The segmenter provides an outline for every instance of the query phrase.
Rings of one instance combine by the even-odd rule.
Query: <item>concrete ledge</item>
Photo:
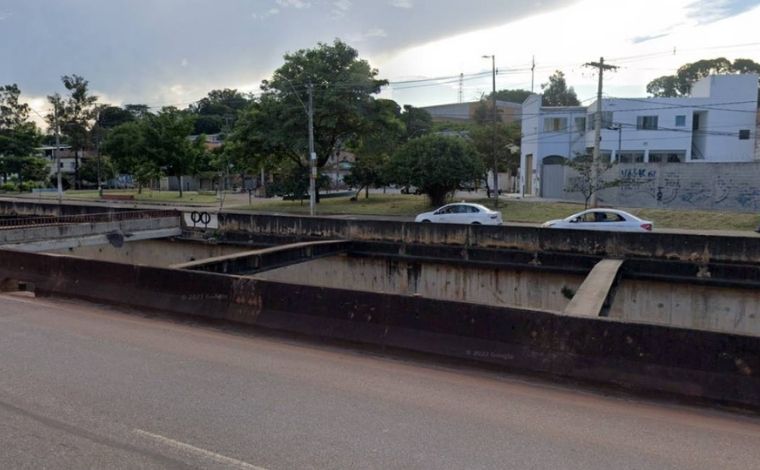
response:
[[[175,269],[184,269],[229,274],[251,274],[265,270],[273,269],[321,257],[334,255],[346,252],[350,246],[350,242],[338,240],[331,241],[305,242],[277,246],[194,261],[170,266]]]
[[[581,316],[590,316],[595,317],[601,315],[610,295],[610,291],[615,281],[618,277],[618,272],[623,264],[623,260],[617,260],[605,259],[596,264],[579,288],[563,312],[568,315]]]
[[[0,280],[12,279],[33,283],[40,294],[70,296],[180,314],[221,319],[275,329],[436,354],[496,365],[509,370],[520,370],[613,385],[636,391],[657,392],[739,406],[760,411],[760,338],[756,337],[625,322],[606,318],[582,318],[532,311],[371,292],[360,292],[263,281],[244,277],[103,262],[58,255],[0,251]]]

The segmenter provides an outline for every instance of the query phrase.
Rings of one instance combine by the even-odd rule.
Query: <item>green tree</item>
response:
[[[86,182],[90,184],[95,184],[99,181],[103,181],[107,182],[115,177],[117,173],[116,168],[111,158],[107,156],[102,156],[99,158],[88,158],[83,161],[80,171],[80,176],[83,182]]]
[[[448,196],[466,183],[476,181],[484,174],[483,165],[474,147],[462,138],[437,135],[429,135],[411,140],[400,148],[392,157],[389,167],[389,179],[393,182],[403,186],[413,186],[428,196],[432,205],[437,206],[442,205]]]
[[[21,92],[16,84],[0,86],[0,169],[6,182],[10,173],[23,177],[20,173],[29,165],[34,165],[34,162],[28,162],[41,140],[40,134],[35,124],[29,120],[29,106],[19,100]]]
[[[403,115],[398,105],[395,101],[384,99],[379,99],[372,102],[370,111],[368,115],[368,125],[362,135],[355,138],[350,147],[356,156],[356,160],[345,180],[346,184],[357,189],[357,197],[362,189],[366,189],[365,196],[369,198],[369,187],[380,187],[386,185],[384,169],[391,156],[401,144],[407,140],[408,133],[405,121],[412,123],[418,131],[427,130],[424,123],[425,111],[409,107]]]
[[[575,171],[576,175],[570,178],[569,183],[564,190],[567,192],[576,192],[581,194],[584,198],[585,208],[588,208],[590,199],[592,195],[602,190],[619,186],[624,182],[620,179],[606,179],[602,176],[614,165],[612,163],[599,160],[595,164],[591,155],[578,155],[573,159],[569,159],[565,161],[566,165]]]
[[[157,115],[149,115],[141,121],[141,131],[143,138],[145,155],[150,160],[166,170],[167,174],[178,178],[179,184],[179,198],[183,197],[183,176],[194,173],[202,152],[203,141],[192,141],[188,138],[193,130],[194,118],[191,114],[172,107],[164,107]]]
[[[370,125],[368,115],[373,108],[374,96],[387,81],[376,79],[378,72],[370,66],[368,62],[359,58],[358,52],[338,39],[332,44],[318,44],[317,48],[300,50],[284,56],[285,63],[275,71],[271,80],[262,82],[262,96],[240,118],[241,124],[236,135],[249,134],[242,142],[252,146],[247,149],[249,154],[281,161],[286,159],[301,167],[307,167],[308,137],[306,110],[309,88],[313,87],[314,117],[314,135],[317,167],[322,169],[341,142],[348,142],[363,134]]]
[[[400,117],[406,128],[406,140],[425,135],[431,132],[433,127],[432,117],[427,110],[408,105],[403,105],[403,111]]]
[[[159,177],[161,173],[159,164],[155,161],[151,161],[145,146],[143,131],[145,125],[139,121],[131,121],[123,124],[111,130],[101,145],[101,152],[110,157],[116,171],[132,175],[138,187],[138,193],[142,192],[143,187],[148,186],[150,182]]]
[[[541,85],[543,93],[543,106],[576,106],[581,105],[573,88],[567,86],[565,75],[562,71],[557,70],[549,77],[549,81]]]
[[[734,74],[753,73],[760,74],[760,64],[748,59],[735,59],[733,63],[726,58],[721,57],[713,59],[705,59],[680,66],[675,75],[665,75],[652,80],[647,86],[647,92],[654,97],[676,97],[690,95],[693,83],[712,74]]]
[[[521,89],[505,89],[503,90],[496,90],[496,99],[501,101],[505,101],[509,102],[522,104],[533,92]],[[487,96],[490,101],[492,93]]]
[[[490,125],[474,126],[469,135],[473,145],[482,159],[484,168],[493,169],[494,149],[496,148],[497,165],[500,172],[507,172],[514,175],[519,167],[519,148],[521,137],[521,130],[518,123],[505,124],[500,122],[494,127]],[[486,184],[490,183],[486,178]]]
[[[54,128],[57,124],[74,152],[75,156],[75,172],[74,181],[75,187],[79,188],[79,159],[81,151],[87,149],[91,143],[90,130],[95,120],[97,111],[96,104],[98,98],[89,92],[89,82],[82,77],[76,74],[69,76],[63,76],[61,79],[68,95],[64,101],[57,93],[47,97],[56,110],[57,114],[51,114],[47,116],[48,123]]]

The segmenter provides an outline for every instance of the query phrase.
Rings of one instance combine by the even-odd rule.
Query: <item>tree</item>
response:
[[[392,157],[389,167],[389,177],[391,181],[400,185],[415,187],[428,196],[432,205],[437,206],[442,205],[445,201],[447,196],[466,183],[476,181],[482,176],[484,170],[482,163],[475,149],[468,142],[461,138],[436,135],[429,135],[411,140],[400,148]]]
[[[688,96],[691,92],[692,87],[695,82],[710,75],[717,74],[729,74],[760,73],[760,64],[748,59],[735,59],[733,63],[726,58],[721,57],[713,59],[705,59],[683,65],[677,71],[675,75],[669,75],[658,77],[647,84],[647,92],[654,97],[673,97]]]
[[[545,106],[576,106],[581,105],[573,88],[567,86],[565,76],[562,71],[557,70],[549,78],[549,82],[541,85],[543,93],[543,100],[542,104]]]
[[[141,120],[126,123],[116,127],[106,137],[101,147],[102,154],[110,156],[116,171],[124,173],[131,174],[137,184],[138,194],[142,192],[143,187],[148,186],[150,182],[160,177],[161,173],[159,162],[150,159],[145,146],[145,140],[143,130],[146,126]]]
[[[619,186],[624,182],[620,179],[608,180],[604,179],[602,175],[613,166],[611,163],[602,161],[593,162],[592,156],[588,155],[577,155],[575,159],[566,160],[564,163],[578,174],[571,178],[569,184],[565,189],[566,192],[576,192],[581,194],[584,198],[585,208],[587,208],[592,195],[602,190]]]
[[[16,84],[0,86],[0,170],[6,183],[9,174],[15,174],[24,179],[24,173],[27,169],[36,167],[39,162],[30,160],[36,148],[39,144],[41,137],[36,125],[28,120],[30,108],[27,104],[19,102],[21,91]]]
[[[384,99],[376,99],[371,104],[371,109],[368,114],[368,126],[364,133],[349,142],[349,146],[356,156],[356,160],[345,180],[348,185],[357,188],[357,197],[362,189],[366,189],[365,197],[369,198],[369,187],[380,187],[386,185],[384,169],[390,157],[402,143],[408,139],[408,129],[405,124],[405,120],[409,122],[420,132],[427,130],[425,126],[425,115],[430,116],[425,111],[410,107],[402,114],[398,105],[395,101]]]
[[[114,179],[117,173],[115,165],[110,157],[106,156],[103,156],[98,159],[89,158],[83,161],[80,171],[80,176],[83,182],[94,184],[98,183],[100,181],[108,181]]]
[[[406,140],[425,135],[431,132],[433,126],[432,117],[427,110],[408,105],[403,105],[403,111],[400,117],[406,128]]]
[[[167,174],[177,177],[179,182],[179,198],[183,197],[182,177],[195,171],[198,162],[198,158],[202,153],[203,142],[199,139],[194,142],[188,139],[193,129],[194,118],[191,114],[172,107],[164,107],[157,115],[149,115],[141,121],[141,131],[143,138],[145,155],[149,160],[166,169]]]
[[[513,175],[519,167],[519,161],[520,157],[519,152],[519,148],[521,137],[521,130],[519,124],[515,123],[506,124],[499,122],[495,127],[483,125],[473,127],[470,133],[470,138],[474,146],[483,162],[484,169],[493,169],[494,146],[497,150],[497,165],[500,172],[507,172]],[[485,177],[487,185],[488,180]]]
[[[368,62],[359,58],[358,52],[338,39],[332,44],[319,43],[316,48],[300,50],[294,53],[284,55],[285,63],[275,71],[271,80],[264,81],[261,86],[263,94],[241,117],[241,127],[236,134],[248,133],[244,141],[248,145],[252,145],[247,150],[249,154],[281,161],[285,159],[307,168],[308,136],[306,109],[309,87],[313,87],[315,152],[317,157],[316,166],[322,169],[339,144],[350,141],[363,134],[369,126],[368,115],[373,108],[374,96],[387,81],[376,79],[378,72],[370,66]]]
[[[70,94],[64,101],[57,93],[47,98],[57,111],[47,116],[48,122],[53,130],[57,124],[61,131],[66,137],[74,152],[75,158],[75,175],[74,179],[75,187],[79,188],[79,153],[89,147],[91,140],[89,133],[96,117],[96,103],[98,98],[89,93],[89,82],[79,75],[62,76],[63,85]]]
[[[95,125],[103,129],[112,129],[122,124],[133,121],[137,118],[131,112],[124,108],[110,105],[102,105],[97,108],[96,113],[97,121]]]
[[[150,106],[143,104],[124,104],[124,109],[130,113],[135,119],[139,119],[144,117],[150,114]]]
[[[521,89],[505,89],[503,90],[496,90],[496,99],[501,101],[505,101],[509,102],[522,104],[533,92]],[[488,95],[488,99],[490,100],[492,96],[492,93]]]

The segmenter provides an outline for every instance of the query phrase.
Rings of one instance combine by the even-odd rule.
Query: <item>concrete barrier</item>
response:
[[[341,239],[357,241],[397,243],[407,245],[440,245],[518,250],[530,252],[545,252],[571,253],[613,258],[649,258],[686,261],[699,263],[722,262],[745,263],[760,263],[760,236],[725,236],[667,233],[625,233],[548,229],[533,227],[508,225],[496,227],[435,224],[419,224],[411,222],[354,220],[316,217],[233,213],[219,213],[219,234],[227,240],[238,242],[254,241],[275,243],[325,239]]]
[[[360,292],[266,281],[234,276],[96,261],[65,256],[4,251],[0,252],[0,280],[9,279],[33,283],[40,294],[69,296],[195,316],[228,320],[273,329],[435,354],[495,365],[510,370],[518,370],[617,386],[638,391],[663,393],[760,410],[760,338],[655,325],[630,323],[608,318],[580,318],[543,312],[370,292]]]

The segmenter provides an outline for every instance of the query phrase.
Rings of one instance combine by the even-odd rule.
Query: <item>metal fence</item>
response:
[[[4,230],[22,227],[39,226],[64,225],[71,224],[112,222],[119,221],[171,217],[179,217],[181,212],[174,210],[144,210],[142,211],[126,211],[88,214],[60,216],[46,215],[23,216],[8,218],[0,218],[0,230]]]

